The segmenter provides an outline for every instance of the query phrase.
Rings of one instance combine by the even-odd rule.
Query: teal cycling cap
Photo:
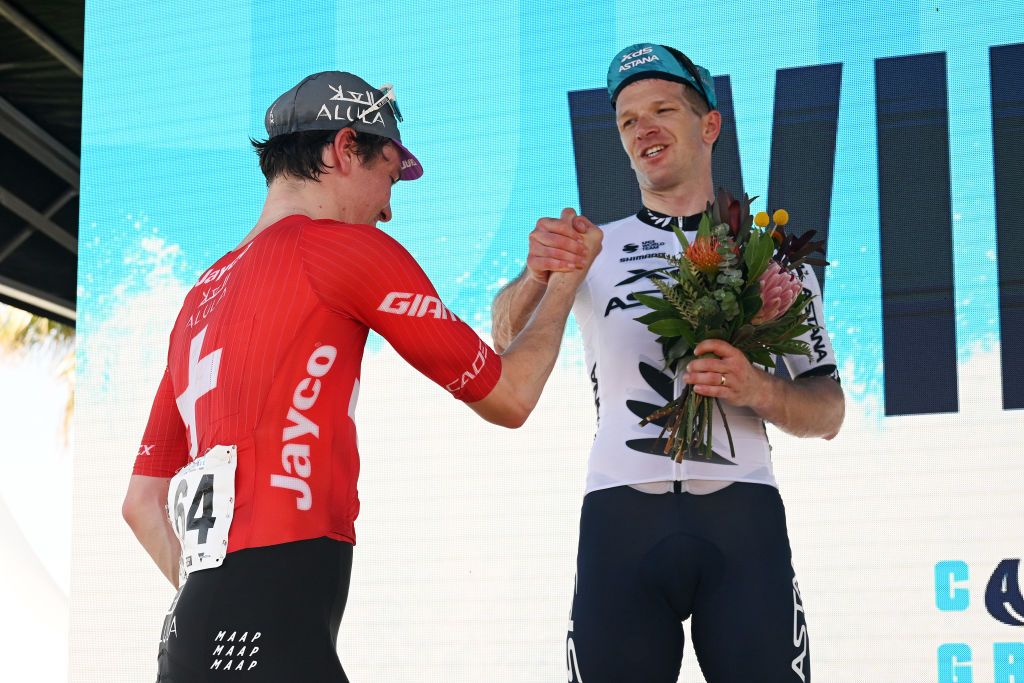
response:
[[[622,89],[635,81],[647,78],[658,78],[683,83],[691,87],[701,95],[712,110],[717,109],[717,101],[712,77],[708,70],[695,64],[681,52],[668,46],[646,43],[638,43],[630,46],[619,52],[611,62],[608,72],[608,92],[613,107]]]

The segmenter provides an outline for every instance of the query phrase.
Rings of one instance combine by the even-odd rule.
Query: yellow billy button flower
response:
[[[717,251],[719,244],[718,239],[708,236],[699,236],[686,249],[685,256],[699,271],[707,275],[714,275],[719,269],[722,257]]]
[[[754,217],[754,224],[759,227],[763,228],[768,226],[770,220],[769,216],[767,212],[762,211],[757,213]]]
[[[773,215],[773,219],[776,224],[781,227],[786,225],[789,220],[789,216],[788,212],[784,209],[777,209]]]

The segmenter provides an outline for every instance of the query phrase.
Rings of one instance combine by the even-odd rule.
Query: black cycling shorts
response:
[[[592,492],[585,497],[582,508],[576,586],[567,639],[568,680],[572,683],[677,683],[684,647],[683,620],[690,618],[694,651],[707,683],[810,683],[809,645],[803,607],[792,565],[783,504],[777,490],[769,485],[736,483],[707,496],[684,493],[647,494],[626,486]]]
[[[234,680],[252,683],[312,682],[344,683],[348,681],[337,655],[336,641],[347,598],[352,564],[352,544],[321,538],[229,553],[220,567],[192,573],[178,593],[165,619],[158,656],[158,683],[202,683],[208,681]]]

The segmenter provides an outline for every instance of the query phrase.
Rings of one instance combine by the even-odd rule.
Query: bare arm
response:
[[[534,408],[557,358],[567,317],[573,303],[576,291],[587,271],[553,272],[529,319],[502,355],[502,374],[494,389],[483,399],[468,405],[486,420],[508,427],[520,427]],[[600,250],[602,232],[595,227],[585,235],[588,257],[585,266],[589,267]]]
[[[540,218],[529,238],[529,250],[526,267],[519,277],[499,292],[492,305],[493,335],[495,348],[500,354],[509,347],[513,340],[526,325],[543,297],[551,273],[585,271],[596,254],[588,254],[584,235],[595,226],[583,216],[577,216],[574,210],[567,208],[562,211],[560,218]]]
[[[171,526],[166,510],[166,506],[169,478],[138,475],[132,475],[122,510],[122,515],[131,528],[136,537],[161,571],[174,587],[178,587],[180,552],[180,544]]]
[[[710,354],[718,356],[691,361],[682,380],[694,385],[694,391],[702,395],[720,398],[734,405],[748,406],[765,420],[774,424],[784,431],[798,437],[834,438],[838,434],[845,415],[845,397],[840,385],[830,377],[814,377],[792,380],[779,378],[751,365],[742,352],[722,340],[706,340],[693,349],[697,355]]]
[[[499,353],[504,353],[518,334],[523,330],[546,292],[547,284],[539,282],[528,274],[528,270],[524,269],[520,276],[503,288],[495,298],[492,307],[492,328],[495,350]]]
[[[764,386],[759,402],[750,406],[763,418],[790,434],[800,437],[818,437],[832,440],[838,433],[845,416],[845,397],[840,385],[830,377],[813,377],[791,380],[780,378],[758,370],[764,377]]]

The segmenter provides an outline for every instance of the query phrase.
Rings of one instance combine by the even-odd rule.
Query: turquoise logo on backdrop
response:
[[[1008,559],[1000,562],[992,573],[986,585],[984,600],[989,615],[999,622],[1012,626],[1024,626],[1024,600],[1018,579],[1020,559]],[[965,612],[971,607],[971,597],[969,585],[970,567],[964,560],[945,560],[936,563],[934,573],[936,607],[942,612]],[[974,683],[974,667],[973,650],[969,644],[961,642],[941,644],[937,649],[938,683]],[[992,646],[994,683],[1013,683],[1024,680],[1024,642],[994,642]]]
[[[938,647],[938,683],[981,683],[980,679],[976,682],[974,677],[973,654],[969,645],[962,643],[947,643]],[[1014,683],[1024,679],[1024,642],[995,642],[993,646],[993,683]]]
[[[984,597],[984,603],[989,614],[993,619],[1010,626],[1024,626],[1024,596],[1019,579],[1021,560],[1015,558],[1001,560],[991,574],[987,582]],[[967,583],[970,577],[970,569],[968,564],[961,560],[947,560],[936,563],[934,573],[936,606],[940,611],[951,612],[961,612],[969,609],[971,602],[970,592]]]
[[[1020,571],[1020,559],[1005,559],[997,566],[990,579],[986,589],[985,600],[986,608],[991,616],[1002,623],[1013,626],[1024,626],[1024,594],[1021,590],[1019,579]]]

